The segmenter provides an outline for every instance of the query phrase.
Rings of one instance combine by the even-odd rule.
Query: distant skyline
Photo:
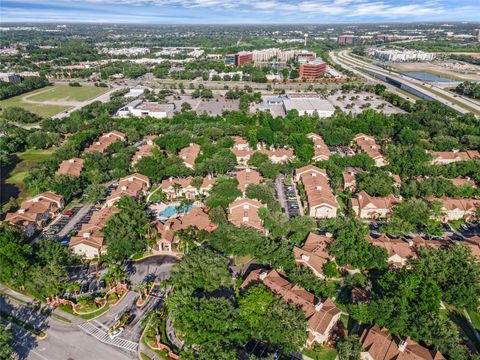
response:
[[[2,0],[0,7],[0,22],[76,22],[168,24],[272,24],[307,23],[325,24],[330,23],[389,22],[460,21],[480,21],[480,0],[428,0],[424,1],[396,0],[268,0],[261,1],[248,0]]]

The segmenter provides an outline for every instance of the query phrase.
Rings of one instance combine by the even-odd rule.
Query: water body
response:
[[[421,81],[432,82],[455,82],[457,81],[448,78],[437,75],[432,73],[424,72],[403,72],[402,74],[413,78]]]

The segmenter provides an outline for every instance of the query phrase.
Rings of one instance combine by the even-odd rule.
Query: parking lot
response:
[[[291,218],[302,215],[302,209],[297,190],[294,183],[286,183],[284,175],[280,175],[275,182],[275,190],[276,196],[280,203],[283,211],[285,213]]]

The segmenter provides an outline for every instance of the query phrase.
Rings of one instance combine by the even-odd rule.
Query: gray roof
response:
[[[326,100],[319,98],[295,98],[293,99],[285,99],[284,104],[286,111],[292,110],[305,111],[335,111],[334,107],[331,103]]]

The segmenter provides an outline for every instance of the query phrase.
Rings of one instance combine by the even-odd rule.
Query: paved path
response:
[[[184,345],[184,342],[179,339],[176,335],[173,325],[173,321],[169,315],[166,322],[166,334],[168,339],[172,345],[179,349],[182,349]]]
[[[58,236],[61,237],[66,236],[69,232],[73,230],[74,226],[85,216],[92,207],[92,205],[85,205],[77,212],[63,228],[60,232],[59,230]]]

